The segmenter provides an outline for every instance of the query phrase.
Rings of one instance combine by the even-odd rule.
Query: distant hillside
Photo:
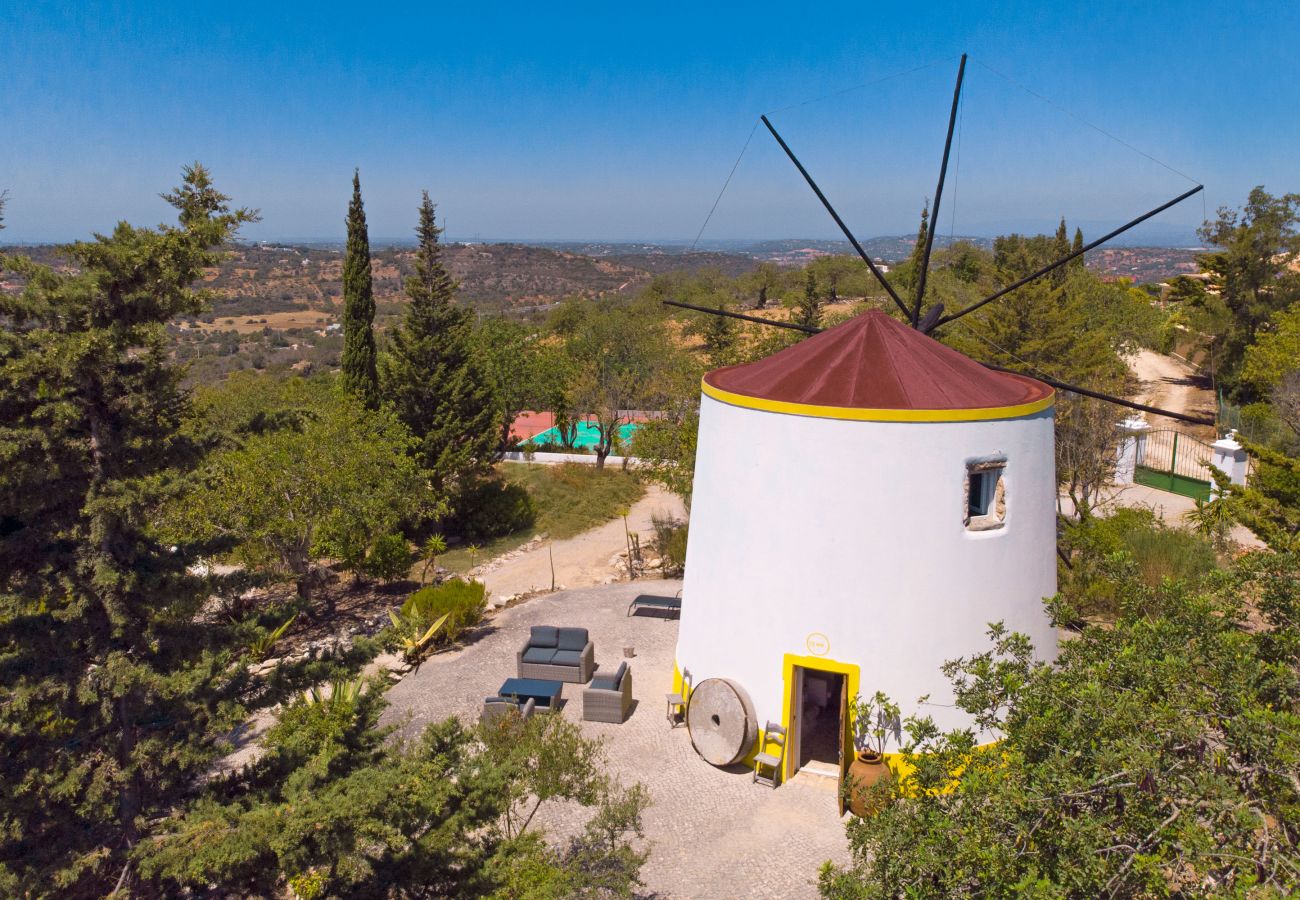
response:
[[[705,269],[715,269],[732,278],[755,270],[761,261],[750,255],[722,252],[696,251],[688,253],[633,253],[612,255],[607,258],[623,265],[657,275],[672,272],[698,272]]]
[[[503,243],[449,244],[444,255],[452,274],[460,283],[460,299],[484,312],[543,308],[568,295],[590,297],[634,292],[657,275],[674,271],[696,272],[714,267],[730,278],[751,271],[762,261],[797,267],[825,254],[853,255],[845,241],[790,239],[749,243],[733,242],[728,249],[691,250],[684,244],[569,242],[543,246]],[[335,317],[341,300],[342,247],[258,244],[236,246],[231,257],[207,281],[218,297],[211,314],[217,318],[297,313]],[[1105,247],[1087,254],[1087,266],[1104,275],[1129,278],[1138,283],[1155,282],[1196,271],[1195,248]],[[373,252],[373,273],[380,322],[397,313],[404,300],[401,283],[412,267],[413,247],[384,247]],[[892,263],[906,258],[913,250],[914,236],[884,236],[865,241],[864,249],[875,258]],[[47,263],[59,264],[56,247],[11,248]],[[985,238],[956,237],[989,249],[993,242]],[[939,235],[935,246],[946,247],[951,239]]]

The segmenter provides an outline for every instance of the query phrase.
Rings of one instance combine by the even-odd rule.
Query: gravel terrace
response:
[[[644,869],[645,896],[682,898],[763,897],[815,897],[815,876],[822,861],[848,862],[844,825],[837,813],[834,782],[798,778],[776,790],[753,784],[748,770],[726,771],[709,766],[694,753],[686,727],[670,728],[665,718],[664,696],[671,688],[677,622],[645,614],[627,618],[626,607],[638,593],[673,595],[681,586],[680,581],[645,580],[559,592],[496,612],[489,621],[491,631],[469,646],[433,656],[389,691],[385,723],[401,723],[408,734],[453,714],[469,722],[477,719],[483,698],[495,694],[503,680],[516,674],[515,655],[533,625],[550,624],[589,628],[601,669],[616,668],[624,646],[635,646],[635,656],[630,662],[636,706],[623,725],[582,722],[585,733],[605,739],[610,771],[623,782],[643,782],[653,800],[643,822],[652,853]],[[590,813],[575,807],[555,808],[541,825],[556,836],[573,832]],[[562,715],[581,723],[581,685],[564,684]]]

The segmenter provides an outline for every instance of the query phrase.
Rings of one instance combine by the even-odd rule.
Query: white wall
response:
[[[510,451],[502,455],[503,461],[549,465],[556,465],[566,463],[575,463],[595,466],[598,458],[593,454],[540,452],[535,452],[530,455],[517,451]],[[628,458],[610,455],[605,459],[606,465],[610,467],[621,467],[626,459],[630,466],[639,465],[641,461],[636,458]]]
[[[782,719],[784,654],[808,655],[807,636],[815,631],[830,640],[825,658],[861,666],[861,694],[883,690],[901,704],[905,713],[929,713],[942,728],[970,724],[952,705],[950,687],[938,667],[946,660],[988,649],[987,624],[999,620],[1031,636],[1042,657],[1055,658],[1057,640],[1040,601],[1056,591],[1054,439],[1052,409],[1023,419],[956,423],[887,423],[846,421],[763,412],[732,406],[704,396],[702,410],[677,661],[696,684],[708,677],[732,677],[751,694],[759,721]],[[1001,454],[1006,456],[1006,526],[994,531],[968,532],[963,523],[966,461]],[[917,707],[916,699],[929,693],[931,705]]]

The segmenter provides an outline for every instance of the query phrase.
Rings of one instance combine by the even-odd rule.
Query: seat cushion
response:
[[[557,645],[560,650],[575,650],[580,651],[584,649],[589,640],[588,630],[584,628],[558,628]]]
[[[554,626],[534,626],[531,628],[529,644],[531,647],[556,648],[558,639],[558,629]]]
[[[615,672],[613,678],[615,687],[620,686],[623,678],[628,669],[628,663],[623,661]]]
[[[556,651],[549,647],[543,647],[531,646],[524,652],[523,659],[523,663],[540,664],[547,664],[551,663]]]
[[[560,649],[555,651],[550,661],[554,665],[580,666],[582,654],[577,650]]]
[[[622,679],[628,668],[626,660],[620,664],[618,669],[611,673],[600,674],[593,677],[590,687],[607,690],[618,690],[621,685]]]

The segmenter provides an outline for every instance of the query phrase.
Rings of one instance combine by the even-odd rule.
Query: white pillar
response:
[[[1116,427],[1120,436],[1118,446],[1114,482],[1118,485],[1129,485],[1134,483],[1136,466],[1140,463],[1144,455],[1147,433],[1152,429],[1141,415],[1134,415],[1118,423]]]
[[[1248,464],[1248,459],[1246,451],[1235,439],[1236,431],[1231,429],[1227,435],[1212,444],[1213,452],[1211,462],[1213,466],[1223,471],[1228,477],[1230,484],[1245,484]],[[1213,488],[1217,493],[1217,485]]]

